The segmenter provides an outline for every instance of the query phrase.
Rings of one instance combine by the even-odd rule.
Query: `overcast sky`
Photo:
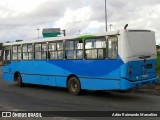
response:
[[[73,35],[81,33],[81,34],[86,33],[96,33],[105,31],[104,12],[104,0],[0,0],[0,42],[13,41],[20,39],[27,40],[36,39],[38,35],[37,29],[40,29],[40,37],[42,37],[42,28],[50,28],[57,27],[66,30],[66,35]],[[108,25],[109,25],[112,24],[112,30],[116,30],[123,29],[124,25],[128,23],[129,24],[128,29],[150,29],[156,31],[156,38],[157,44],[160,44],[160,0],[107,0],[108,21]],[[108,26],[108,31],[111,28]]]

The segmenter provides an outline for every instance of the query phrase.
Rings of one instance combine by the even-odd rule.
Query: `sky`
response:
[[[105,13],[104,15],[105,9],[105,0],[0,0],[0,42],[12,41],[19,40],[32,40],[38,38],[38,28],[39,30],[39,36],[42,37],[42,30],[45,28],[61,28],[61,30],[66,29],[66,35],[87,34],[97,33],[101,32],[105,32]],[[107,11],[108,31],[113,30],[119,30],[124,28],[125,24],[129,24],[128,29],[147,29],[154,30],[156,34],[156,44],[160,44],[160,0],[107,0]]]

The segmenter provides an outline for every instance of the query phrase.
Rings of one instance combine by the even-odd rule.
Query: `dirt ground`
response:
[[[155,95],[156,95],[160,96],[160,82],[157,84],[149,85],[141,87],[135,90],[135,92],[148,94]]]

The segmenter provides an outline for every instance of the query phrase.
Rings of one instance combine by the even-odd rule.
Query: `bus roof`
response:
[[[9,43],[4,43],[3,46],[16,45],[24,44],[35,43],[47,42],[54,41],[67,40],[76,39],[80,38],[81,39],[91,38],[103,36],[107,36],[118,35],[120,34],[120,31],[125,31],[127,30],[121,29],[123,30],[112,31],[108,31],[103,33],[91,34],[83,34],[71,36],[56,37],[42,38],[43,39],[29,40],[24,41]],[[137,29],[131,29],[129,30],[126,31],[130,32],[155,32],[151,30]]]
[[[104,36],[118,35],[119,33],[119,31],[110,31],[108,32],[96,34],[83,34],[71,36],[56,37],[42,38],[43,39],[29,40],[24,41],[9,43],[4,43],[3,46],[15,45],[22,44],[37,43],[46,42],[55,41],[66,40],[75,39],[82,38],[80,39],[90,38]]]

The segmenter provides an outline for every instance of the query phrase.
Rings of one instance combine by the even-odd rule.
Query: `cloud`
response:
[[[80,30],[81,30],[85,29],[88,25],[90,17],[90,12],[91,12],[89,7],[84,7],[80,8],[76,10],[70,9],[70,8],[66,10],[65,14],[64,12],[64,17],[59,19],[55,24],[55,27],[59,27],[63,29],[66,29],[66,31],[68,35],[75,34]]]
[[[37,28],[40,28],[40,34],[43,28],[58,27],[63,28],[61,29],[66,29],[67,35],[71,35],[80,33],[84,33],[105,32],[104,1],[106,0],[81,0],[77,1],[73,0],[38,0],[33,2],[32,0],[0,0],[1,4],[0,5],[0,29],[1,33],[0,36],[0,41],[4,42],[9,40],[10,41],[14,41],[17,39],[21,39],[25,40],[32,39],[37,39]],[[126,1],[122,0],[107,0],[108,25],[112,23],[112,30],[122,29],[127,22],[129,24],[128,29],[151,29],[156,31],[156,36],[157,44],[160,44],[160,30],[159,26],[160,12],[160,0],[138,0],[140,1],[130,0]]]
[[[3,0],[1,0],[2,4],[0,6],[0,30],[3,31],[0,36],[0,41],[4,42],[5,41],[15,41],[15,39],[22,37],[21,39],[27,40],[28,39],[34,39],[37,37],[37,33],[36,29],[39,28],[42,30],[43,28],[52,27],[53,27],[56,22],[61,18],[63,18],[64,14],[67,9],[72,8],[73,11],[77,9],[77,5],[78,6],[80,7],[84,5],[79,2],[76,2],[72,0],[60,0],[56,1],[50,0],[41,0],[37,1],[39,2],[38,4],[34,4],[32,0],[10,0],[7,2]],[[32,7],[33,8],[32,11],[27,12],[22,9],[24,6],[24,10],[25,9],[31,8],[30,4],[33,4]],[[17,2],[17,6],[19,8],[14,7],[16,6],[14,3],[13,7],[10,8],[10,7],[13,2],[10,1],[12,1]],[[19,1],[24,1],[20,4],[18,3]],[[28,4],[23,4],[28,2]],[[29,35],[31,36],[26,36]]]

